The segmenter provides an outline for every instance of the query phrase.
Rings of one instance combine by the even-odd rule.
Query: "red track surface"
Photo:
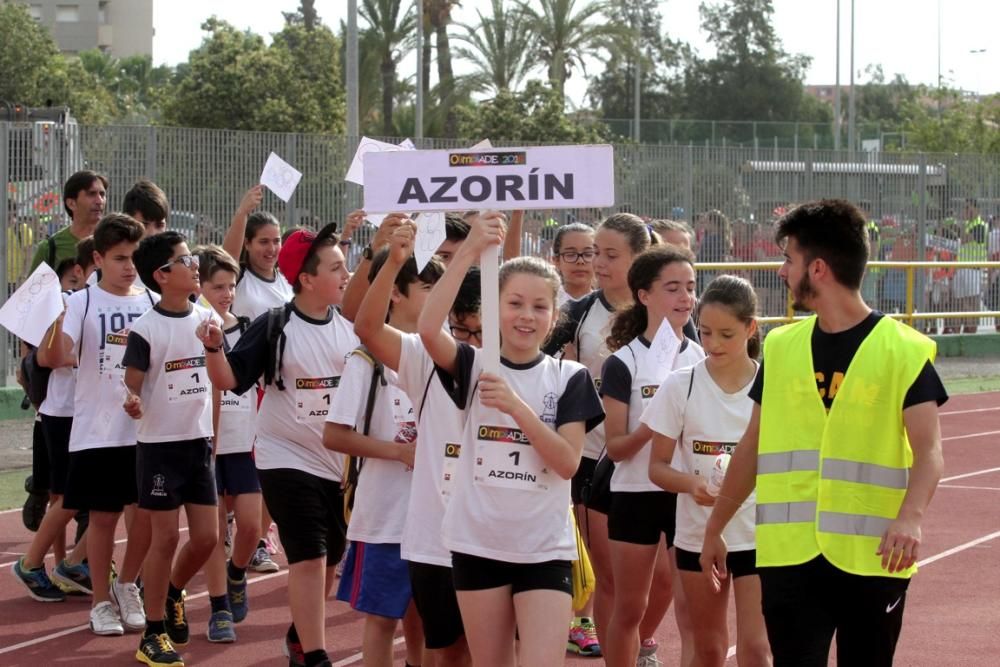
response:
[[[1000,392],[953,397],[942,411],[946,475],[925,519],[921,569],[910,588],[896,664],[916,667],[1000,664],[1000,611],[997,600],[1000,589],[1000,420]],[[89,598],[70,598],[66,603],[44,604],[30,600],[10,573],[10,564],[23,552],[31,536],[21,525],[19,510],[0,514],[0,665],[36,667],[64,663],[110,666],[139,664],[133,658],[138,639],[135,634],[114,638],[95,637],[87,630]],[[210,664],[219,666],[288,664],[281,654],[282,637],[288,624],[284,569],[275,575],[253,575],[250,590],[251,615],[237,627],[238,642],[231,645],[212,645],[203,638],[209,609],[203,579],[199,576],[188,587],[192,641],[182,652],[187,665]],[[362,618],[342,603],[330,601],[327,614],[327,647],[335,665],[360,664]],[[677,636],[671,612],[658,631],[659,657],[667,665],[677,665]],[[602,664],[599,659],[567,658],[567,665]],[[117,556],[120,560],[125,545],[119,543]],[[397,652],[399,665],[404,660],[401,648]],[[730,617],[731,633],[736,624]]]

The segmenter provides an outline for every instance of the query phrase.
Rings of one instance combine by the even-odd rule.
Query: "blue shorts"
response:
[[[249,451],[240,453],[222,454],[216,456],[215,465],[215,475],[217,491],[219,495],[235,496],[253,493],[260,493],[261,489],[253,457]]]
[[[390,618],[402,619],[412,598],[407,562],[401,559],[399,543],[371,544],[351,541],[337,593],[337,599],[349,603],[353,610]]]

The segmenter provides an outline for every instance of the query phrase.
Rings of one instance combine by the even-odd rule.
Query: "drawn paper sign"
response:
[[[28,278],[8,299],[0,310],[0,324],[12,333],[36,347],[40,345],[48,328],[64,310],[59,277],[47,263],[42,262]]]
[[[261,174],[260,183],[266,186],[276,195],[284,201],[288,202],[302,177],[302,173],[283,160],[275,153],[271,151]]]
[[[600,207],[614,205],[614,182],[613,149],[611,145],[582,145],[500,149],[373,152],[366,155],[364,163],[365,184],[364,209],[371,211],[397,210],[418,211]]]
[[[414,244],[414,255],[417,265],[418,273],[423,271],[427,264],[447,237],[445,223],[445,214],[442,212],[420,213],[416,218],[417,232]]]

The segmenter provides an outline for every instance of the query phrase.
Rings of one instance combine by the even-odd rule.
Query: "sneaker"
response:
[[[119,636],[124,634],[124,629],[117,610],[111,602],[106,601],[100,603],[91,609],[90,614],[90,628],[95,634],[103,636]]]
[[[88,564],[83,563],[76,565],[70,565],[65,559],[54,568],[52,575],[52,579],[56,582],[77,591],[87,594],[92,594],[92,586]]]
[[[291,642],[286,634],[283,645],[283,654],[289,661],[289,667],[305,667],[305,657],[303,648],[300,642]]]
[[[232,615],[233,622],[238,623],[242,622],[248,614],[247,579],[245,575],[240,581],[232,580],[227,574],[227,596]]]
[[[590,618],[575,619],[573,625],[571,625],[567,647],[568,652],[587,657],[594,657],[601,656],[602,654],[596,632],[596,628]]]
[[[41,602],[61,602],[65,600],[65,595],[59,588],[55,586],[46,573],[44,565],[36,569],[30,569],[24,568],[22,563],[23,559],[19,559],[12,565],[12,572],[24,585],[28,590],[29,595],[34,599]]]
[[[186,593],[182,590],[180,598],[176,600],[172,599],[168,596],[166,600],[165,621],[166,633],[173,645],[180,646],[185,646],[189,640],[189,626],[186,618],[185,603]]]
[[[208,624],[207,635],[208,642],[219,643],[231,643],[236,641],[236,635],[233,626],[233,614],[229,611],[221,610],[212,613]]]
[[[266,547],[262,546],[257,548],[249,564],[249,568],[256,572],[267,573],[271,573],[279,571],[279,565],[272,560]]]
[[[642,641],[636,667],[660,667],[664,664],[655,656],[658,648],[657,642],[653,639],[648,639]]]
[[[174,648],[167,634],[163,633],[158,635],[144,635],[141,640],[139,648],[135,655],[137,660],[151,667],[184,667],[183,661]]]
[[[146,620],[143,603],[140,594],[139,589],[134,583],[120,582],[116,580],[110,587],[111,600],[117,608],[125,630],[134,631],[143,630],[146,624]]]

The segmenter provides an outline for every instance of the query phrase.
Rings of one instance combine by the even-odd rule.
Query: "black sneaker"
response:
[[[141,639],[139,648],[135,655],[137,660],[151,667],[184,667],[184,662],[174,648],[168,635],[164,633],[157,635],[144,635]]]
[[[186,593],[183,590],[179,599],[175,600],[168,596],[166,600],[165,621],[166,633],[172,643],[177,646],[186,646],[189,640],[189,627],[186,619],[185,604]]]

